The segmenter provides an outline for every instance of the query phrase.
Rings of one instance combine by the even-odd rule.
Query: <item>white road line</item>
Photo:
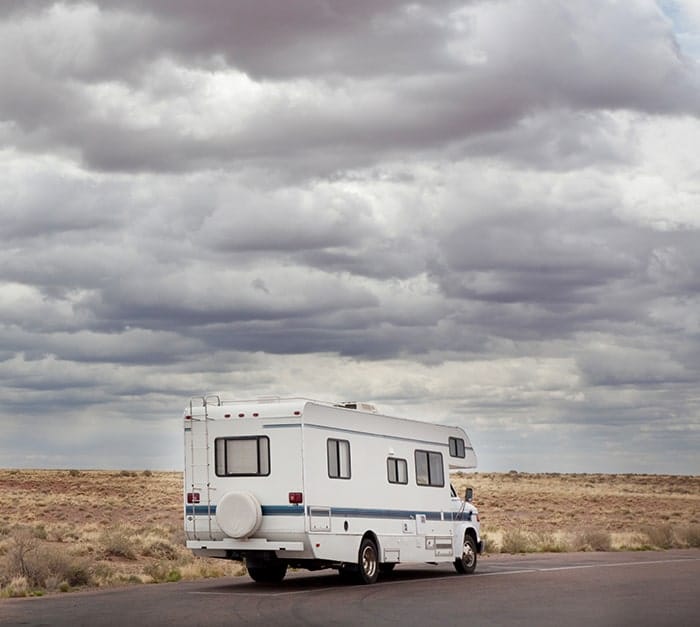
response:
[[[508,575],[530,573],[539,572],[537,571],[541,569],[532,568],[527,569],[506,570],[495,572],[485,572],[487,573],[479,572],[475,573],[471,576],[476,577],[495,576]]]
[[[627,562],[599,563],[580,565],[567,566],[543,568],[534,569],[543,572],[552,571],[582,569],[586,568],[607,567],[632,566],[649,565],[685,562],[700,561],[700,557],[698,558],[682,558],[659,560],[632,562]]]
[[[681,558],[660,560],[642,561],[618,562],[608,563],[604,562],[600,562],[589,564],[582,564],[566,566],[548,567],[541,568],[537,567],[526,568],[517,570],[507,570],[496,572],[476,573],[472,576],[490,576],[518,574],[532,572],[549,572],[571,570],[610,567],[638,566],[643,565],[652,565],[670,563],[678,563],[700,561],[700,558]]]
[[[287,596],[322,592],[325,590],[333,590],[344,586],[341,585],[326,588],[290,591],[272,592],[259,592],[237,591],[234,590],[225,592],[221,591],[190,591],[186,594],[199,595],[209,595],[213,596],[222,595],[226,596],[239,595],[244,595],[248,597],[269,597]]]

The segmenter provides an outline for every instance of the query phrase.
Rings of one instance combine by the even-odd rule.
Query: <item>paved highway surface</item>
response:
[[[0,600],[0,625],[103,626],[114,625],[143,626],[287,625],[343,625],[462,626],[477,627],[486,625],[591,626],[700,625],[700,550],[674,550],[662,552],[555,554],[511,556],[497,555],[480,559],[476,575],[459,575],[449,566],[401,566],[373,586],[344,585],[334,571],[290,573],[280,585],[258,585],[245,577],[156,585],[147,585],[27,599]]]

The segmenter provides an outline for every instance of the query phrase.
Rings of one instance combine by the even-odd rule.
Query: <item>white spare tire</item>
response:
[[[226,494],[217,505],[216,520],[220,528],[229,536],[235,538],[247,538],[258,530],[262,521],[262,511],[260,503],[254,495],[249,492],[237,491]]]

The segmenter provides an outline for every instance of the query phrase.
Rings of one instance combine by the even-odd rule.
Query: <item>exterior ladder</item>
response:
[[[212,535],[211,476],[210,446],[209,441],[208,424],[209,420],[208,413],[208,398],[216,398],[217,405],[221,405],[219,397],[195,397],[191,399],[189,405],[192,424],[190,444],[190,468],[191,490],[194,494],[197,489],[196,480],[199,474],[196,469],[203,469],[206,474],[205,492],[206,496],[208,539],[212,539]],[[197,516],[195,512],[196,504],[193,504],[192,532],[195,540],[200,540],[197,527]],[[201,401],[204,414],[196,419],[193,410],[193,400]],[[194,422],[203,423],[204,446],[196,445],[201,438],[199,426]],[[204,456],[204,462],[197,462],[203,452]]]

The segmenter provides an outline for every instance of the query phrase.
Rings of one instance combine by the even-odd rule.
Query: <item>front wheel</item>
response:
[[[379,572],[378,551],[375,542],[370,538],[364,538],[360,547],[358,559],[359,581],[363,584],[372,584],[376,582]]]
[[[454,565],[457,572],[461,574],[471,574],[475,571],[477,563],[477,556],[476,543],[470,534],[465,533],[461,556],[454,561]]]

